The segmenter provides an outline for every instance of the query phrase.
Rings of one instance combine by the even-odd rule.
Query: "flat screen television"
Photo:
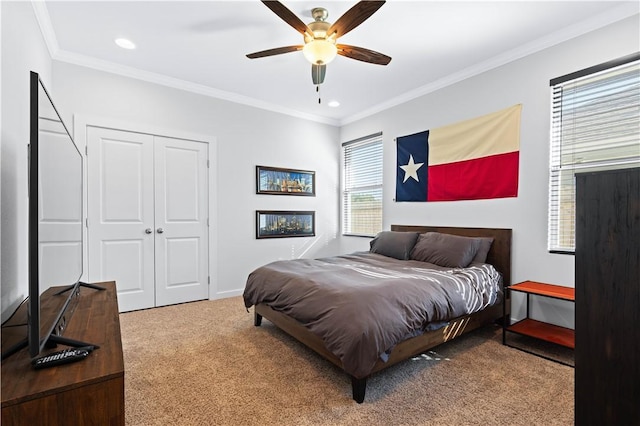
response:
[[[77,304],[81,286],[97,287],[80,282],[83,270],[83,158],[38,74],[32,71],[30,75],[30,129],[28,165],[29,186],[28,191],[28,260],[29,276],[27,304],[27,329],[25,339],[8,349],[2,355],[3,359],[27,346],[31,358],[37,357],[43,350],[61,344],[69,346],[85,346],[89,344],[62,336]],[[45,311],[41,298],[43,291],[55,286],[47,300]]]

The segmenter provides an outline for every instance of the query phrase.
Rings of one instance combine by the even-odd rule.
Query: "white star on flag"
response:
[[[412,155],[410,153],[410,158],[408,164],[399,167],[405,171],[403,182],[404,184],[408,179],[409,177],[413,178],[417,182],[419,182],[418,176],[416,171],[425,164],[423,163],[415,163]]]

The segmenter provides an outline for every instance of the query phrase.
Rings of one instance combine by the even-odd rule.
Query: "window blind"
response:
[[[599,65],[577,73],[551,80],[552,110],[550,141],[548,246],[550,252],[574,253],[575,249],[575,173],[640,166],[640,54],[635,54],[611,63]]]
[[[383,153],[382,132],[352,141],[343,144],[343,169],[342,230],[344,235],[374,236],[382,230],[382,195],[383,173]]]

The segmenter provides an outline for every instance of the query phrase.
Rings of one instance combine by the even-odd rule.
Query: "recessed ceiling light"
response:
[[[335,107],[333,108],[340,106],[340,103],[338,101],[334,100],[333,100],[329,102],[328,101],[328,106],[331,107]]]
[[[119,38],[115,40],[115,43],[120,47],[126,49],[135,49],[136,45],[131,41],[127,39],[123,38]]]

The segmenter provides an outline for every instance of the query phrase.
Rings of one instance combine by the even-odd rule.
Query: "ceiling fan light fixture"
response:
[[[312,65],[311,69],[312,81],[317,91],[324,80],[327,66],[338,54],[345,57],[364,62],[381,65],[386,65],[391,61],[391,57],[365,48],[343,44],[337,44],[338,39],[360,25],[372,15],[384,4],[386,0],[361,0],[343,14],[332,24],[327,21],[328,11],[323,8],[314,8],[311,12],[314,21],[307,25],[278,0],[262,0],[262,3],[304,37],[304,45],[285,46],[247,54],[248,58],[253,59],[283,54],[302,50],[305,57]]]
[[[337,48],[334,43],[331,42],[324,39],[315,39],[305,44],[302,50],[305,57],[310,63],[317,65],[325,65],[331,62],[337,56]]]

